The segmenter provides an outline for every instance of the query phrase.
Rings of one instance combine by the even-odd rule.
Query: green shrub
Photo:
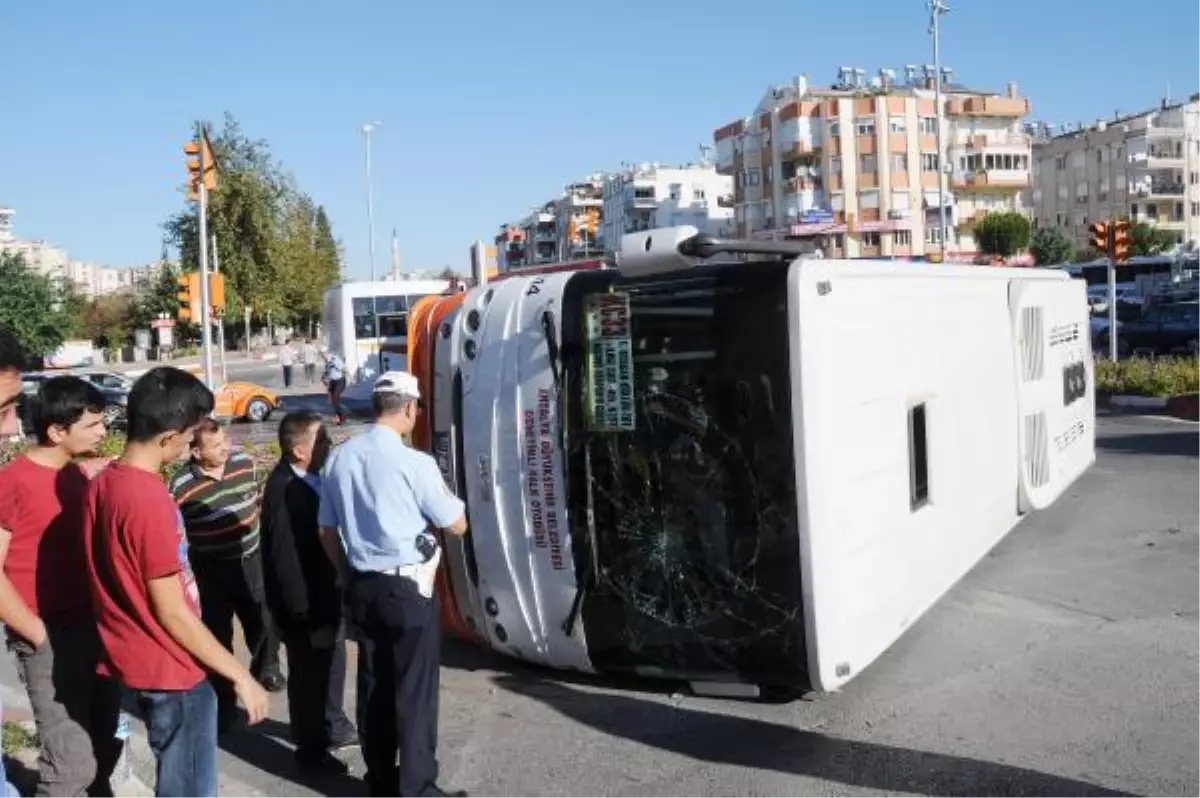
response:
[[[1096,389],[1098,393],[1116,395],[1120,394],[1159,397],[1178,396],[1200,392],[1200,361],[1193,357],[1173,358],[1136,358],[1115,362],[1098,359],[1095,364],[1096,372]]]
[[[39,738],[19,723],[12,721],[4,721],[0,738],[3,754],[12,755],[22,750],[39,747]]]

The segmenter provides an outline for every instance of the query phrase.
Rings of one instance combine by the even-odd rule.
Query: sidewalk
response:
[[[364,771],[360,749],[354,749],[340,756],[350,767],[350,775],[345,777],[309,777],[296,769],[292,757],[293,746],[288,738],[288,719],[285,693],[271,694],[270,718],[259,726],[231,732],[220,739],[219,764],[219,794],[238,796],[347,796],[365,794],[365,786],[361,779]],[[154,795],[155,759],[148,745],[144,724],[132,717],[126,748],[129,778],[113,785],[116,795],[131,798]],[[18,676],[12,654],[5,652],[0,655],[0,699],[3,703],[4,721],[32,724],[32,713],[27,696]],[[348,647],[347,714],[354,718],[354,675],[357,669],[357,647],[352,644]],[[23,764],[28,768],[36,768],[36,753]],[[245,661],[244,651],[239,651],[239,658]]]

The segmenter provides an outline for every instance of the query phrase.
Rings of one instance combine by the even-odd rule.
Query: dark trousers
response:
[[[289,387],[292,385],[293,369],[293,365],[282,365],[284,387]]]
[[[199,554],[192,554],[191,562],[200,595],[203,622],[227,650],[233,651],[233,621],[235,614],[241,626],[246,646],[251,656],[251,673],[261,681],[267,674],[279,672],[279,641],[266,605],[261,552],[256,552],[250,556],[238,559],[215,559]],[[211,676],[221,712],[226,715],[236,710],[236,697],[231,683],[215,674]]]
[[[334,744],[350,742],[357,732],[344,712],[344,697],[346,670],[346,643],[340,629],[333,646],[326,648],[313,648],[309,630],[290,630],[282,636],[287,649],[289,672],[287,691],[292,738],[299,757],[316,757]]]
[[[146,723],[148,743],[156,758],[156,796],[218,796],[217,701],[211,684],[206,679],[189,691],[134,691],[138,707]]]
[[[358,681],[358,727],[363,746],[368,791],[374,796],[415,796],[436,781],[437,775],[438,696],[440,675],[440,633],[437,597],[421,597],[415,582],[407,578],[378,574],[355,574],[350,581],[349,597],[350,617],[359,646]]]
[[[40,743],[38,796],[113,795],[110,778],[123,744],[116,736],[122,692],[117,684],[95,674],[101,646],[94,622],[87,623],[65,627],[47,624],[48,640],[36,650],[25,640],[13,637],[8,646],[16,655],[19,675],[28,693]]]

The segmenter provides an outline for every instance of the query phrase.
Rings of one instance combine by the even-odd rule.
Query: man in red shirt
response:
[[[252,725],[267,716],[267,694],[254,678],[213,636],[201,621],[196,585],[187,556],[187,542],[179,510],[159,474],[163,466],[180,458],[190,445],[195,426],[213,410],[213,393],[193,375],[172,367],[155,367],[137,380],[127,399],[127,443],[123,454],[94,478],[87,493],[84,534],[95,616],[105,651],[101,666],[134,693],[147,724],[148,741],[158,760],[157,795],[215,796],[217,792],[217,701],[205,669],[231,681]]]
[[[74,796],[111,793],[109,778],[121,748],[115,737],[120,701],[118,687],[95,673],[101,647],[92,616],[83,548],[82,510],[89,478],[71,461],[94,450],[106,433],[102,415],[106,399],[94,385],[78,377],[64,376],[44,381],[32,409],[38,445],[0,470],[0,619],[8,628],[8,648],[14,652],[30,700],[41,745],[38,794]]]

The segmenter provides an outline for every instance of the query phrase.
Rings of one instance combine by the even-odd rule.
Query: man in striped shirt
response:
[[[280,691],[286,685],[279,671],[279,642],[267,609],[259,535],[259,498],[256,467],[250,456],[234,452],[224,427],[208,417],[195,429],[190,460],[171,481],[170,490],[180,508],[188,539],[189,555],[199,591],[203,621],[217,639],[232,652],[233,640],[233,619],[236,614],[252,658],[251,672],[269,691]],[[228,731],[239,715],[232,685],[222,679],[213,678],[218,698],[220,730]]]

